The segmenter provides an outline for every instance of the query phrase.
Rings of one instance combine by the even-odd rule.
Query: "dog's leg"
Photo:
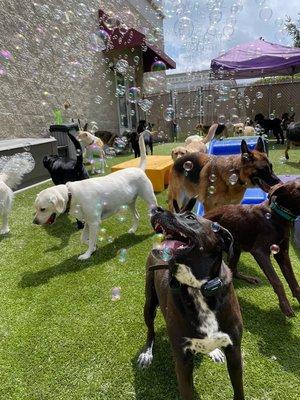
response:
[[[133,224],[131,228],[129,229],[128,233],[135,233],[138,227],[139,219],[139,214],[136,208],[135,202],[134,202],[130,204],[129,203],[129,207],[132,213],[133,220]]]
[[[244,394],[243,383],[243,368],[242,363],[241,350],[239,345],[235,346],[229,346],[224,350],[227,362],[227,367],[230,378],[234,392],[233,400],[245,400]]]
[[[189,352],[185,354],[181,351],[180,354],[178,349],[175,353],[173,347],[173,351],[175,363],[175,367],[177,378],[178,384],[178,388],[182,399],[187,400],[195,400],[195,393],[193,383],[193,355]]]
[[[78,257],[79,260],[85,260],[89,258],[95,252],[96,248],[97,236],[99,224],[98,221],[97,222],[89,223],[88,224],[89,237],[88,240],[88,250],[83,254]]]
[[[282,311],[286,316],[290,317],[294,316],[294,311],[290,305],[285,293],[283,285],[280,280],[274,269],[270,260],[270,254],[265,253],[268,250],[263,250],[259,251],[255,251],[251,252],[257,262],[262,269],[272,286],[279,299],[279,304]]]
[[[300,288],[296,278],[290,261],[289,254],[289,245],[288,241],[286,241],[280,245],[280,252],[276,254],[274,254],[274,257],[280,268],[290,288],[293,295],[298,301],[300,304]]]
[[[88,245],[89,243],[89,227],[88,223],[85,223],[81,236],[81,242],[84,244]]]
[[[260,279],[256,277],[252,277],[244,274],[239,271],[238,270],[238,264],[240,257],[241,253],[241,249],[234,246],[234,248],[233,255],[230,257],[228,265],[231,270],[232,270],[233,276],[237,279],[243,280],[251,284],[258,284],[260,283]]]
[[[158,300],[154,285],[154,273],[148,271],[146,281],[146,301],[144,307],[144,317],[145,323],[148,329],[147,338],[146,343],[138,359],[138,365],[142,368],[146,368],[152,363],[153,357],[153,347],[155,336],[154,325],[154,321],[158,304]]]
[[[9,212],[8,210],[4,210],[2,216],[2,227],[0,231],[1,236],[2,235],[6,235],[5,234],[9,233],[10,229],[9,228],[8,218]]]
[[[290,149],[290,142],[288,138],[286,141],[285,157],[288,161],[289,158],[288,152]]]

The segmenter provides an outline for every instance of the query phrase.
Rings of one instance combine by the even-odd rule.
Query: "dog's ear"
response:
[[[228,254],[229,258],[233,255],[233,246],[234,240],[232,235],[228,230],[221,226],[218,232],[218,233],[221,237],[223,243],[222,248]]]
[[[174,198],[173,202],[173,206],[175,210],[176,213],[179,213],[180,211],[180,209],[176,200]]]
[[[57,194],[51,196],[49,200],[50,203],[53,204],[55,211],[60,214],[64,212],[65,208],[64,206],[65,206],[63,197],[58,193],[55,193]]]
[[[86,123],[83,128],[83,131],[87,131],[88,125],[88,123]]]
[[[251,154],[251,152],[248,147],[246,141],[243,139],[241,142],[241,153],[244,154],[246,153]]]
[[[260,137],[259,137],[256,144],[255,149],[256,150],[259,152],[264,153],[266,153],[264,142],[262,138]]]
[[[197,199],[198,198],[194,197],[190,199],[187,203],[180,211],[182,213],[183,213],[187,211],[192,211],[192,210],[194,207],[196,203]]]

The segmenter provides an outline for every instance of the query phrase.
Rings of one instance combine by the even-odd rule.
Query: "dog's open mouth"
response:
[[[55,222],[56,218],[56,213],[53,213],[46,222],[45,224],[47,225],[51,225]]]
[[[193,245],[192,241],[184,234],[181,232],[171,229],[163,227],[160,223],[155,223],[154,228],[155,232],[163,234],[165,237],[163,241],[162,242],[162,246],[163,248],[168,250],[173,253],[176,253],[180,251],[186,250],[192,247]]]

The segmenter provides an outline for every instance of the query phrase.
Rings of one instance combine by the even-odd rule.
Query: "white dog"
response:
[[[4,156],[0,158],[0,215],[2,218],[2,226],[0,230],[0,234],[2,235],[6,234],[10,231],[9,226],[8,218],[11,210],[13,199],[13,193],[12,189],[16,187],[20,184],[22,179],[25,174],[30,173],[33,169],[35,165],[34,159],[30,153],[24,152],[26,153],[17,153],[12,156]]]
[[[70,214],[81,220],[85,220],[85,224],[81,239],[83,243],[87,244],[88,248],[86,252],[78,257],[82,260],[88,259],[96,249],[97,236],[99,225],[103,219],[107,218],[118,211],[124,205],[128,205],[133,217],[133,224],[128,233],[134,233],[138,228],[139,215],[135,205],[137,196],[139,196],[147,202],[149,206],[155,206],[157,202],[153,191],[153,187],[151,182],[144,172],[146,165],[146,153],[143,135],[141,134],[139,139],[139,143],[141,150],[141,160],[139,168],[129,168],[112,173],[104,177],[93,178],[76,182],[70,182],[65,185],[59,185],[44,190],[38,194],[35,202],[36,214],[33,222],[37,224],[54,224],[57,215],[62,213],[69,209]]]

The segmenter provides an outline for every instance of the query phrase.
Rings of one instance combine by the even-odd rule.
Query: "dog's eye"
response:
[[[40,211],[42,212],[46,210],[45,208],[41,208]]]
[[[191,214],[190,214],[186,216],[187,219],[192,220],[196,220],[195,216]]]

